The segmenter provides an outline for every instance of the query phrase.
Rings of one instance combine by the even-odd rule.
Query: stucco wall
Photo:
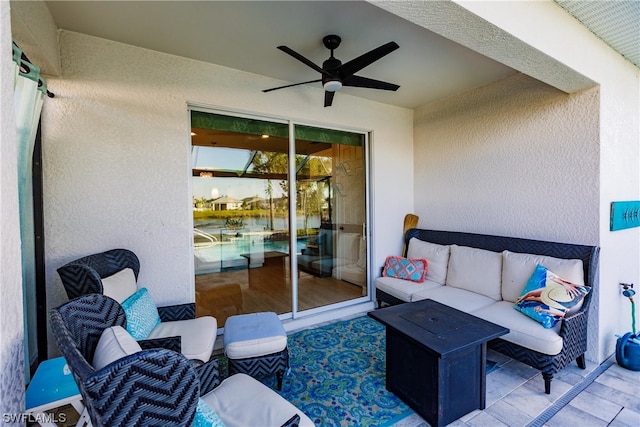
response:
[[[415,113],[415,204],[422,226],[437,229],[475,232],[592,245],[599,245],[599,94],[597,88],[569,95],[527,76],[520,74],[417,109]],[[589,358],[597,359],[597,317],[592,316]]]
[[[2,125],[0,129],[0,301],[0,414],[19,414],[23,412],[25,403],[24,396],[24,329],[16,326],[23,324],[20,231],[18,209],[16,135],[13,108],[13,92],[14,70],[9,48],[11,42],[9,2],[0,2],[0,45],[5,47],[0,58],[0,121]]]
[[[456,1],[465,11],[447,2],[382,2],[385,8],[495,59],[503,61],[526,74],[537,77],[569,93],[576,93],[572,87],[585,87],[592,81],[599,89],[599,114],[598,123],[599,163],[597,214],[597,244],[601,247],[600,264],[600,291],[591,315],[599,327],[590,329],[591,349],[597,344],[597,359],[602,361],[614,351],[615,335],[630,330],[630,309],[628,300],[622,296],[618,284],[622,282],[640,283],[640,228],[614,232],[609,231],[610,207],[612,201],[640,200],[640,70],[616,52],[553,2],[549,1],[525,2],[492,2]],[[439,4],[456,12],[442,19],[437,15]],[[571,234],[586,233],[583,231],[567,231]],[[575,157],[583,156],[581,152],[573,152]],[[532,51],[535,55],[523,55],[527,51]],[[454,25],[459,13],[459,25]],[[584,227],[576,222],[575,228]],[[506,220],[499,217],[496,222]]]
[[[616,335],[631,330],[629,301],[621,295],[619,282],[640,283],[640,228],[611,232],[609,228],[611,202],[623,200],[640,200],[640,82],[640,70],[607,45],[552,1],[522,2],[488,2],[460,1],[461,5],[479,17],[499,27],[540,51],[552,57],[598,84],[600,88],[600,114],[599,123],[600,153],[599,218],[598,231],[601,250],[600,263],[600,292],[596,309],[592,313],[598,320],[599,360],[603,360],[614,351]]]
[[[314,124],[373,131],[372,169],[376,172],[372,183],[377,194],[396,193],[397,203],[389,204],[381,197],[374,200],[375,219],[374,227],[387,230],[375,240],[374,263],[382,264],[390,246],[400,248],[403,215],[412,209],[413,177],[411,162],[413,136],[412,111],[338,94],[332,108],[322,107],[322,89],[308,88],[264,94],[261,89],[282,83],[268,78],[65,31],[59,33],[63,79],[50,78],[49,83],[57,97],[47,105],[43,119],[44,198],[48,297],[48,306],[56,306],[67,299],[55,269],[76,257],[116,247],[131,248],[141,259],[140,284],[147,286],[158,305],[194,301],[191,246],[190,139],[188,102],[281,117],[290,117]]]
[[[519,74],[420,108],[415,111],[415,207],[424,219],[423,224],[434,228],[508,235],[539,239],[596,245],[598,241],[599,162],[598,107],[598,89],[593,89],[569,96],[526,75]]]

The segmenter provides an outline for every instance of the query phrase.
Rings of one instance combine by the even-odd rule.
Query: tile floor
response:
[[[544,393],[544,383],[540,373],[524,364],[507,358],[498,353],[490,351],[488,359],[498,362],[499,368],[487,376],[487,406],[483,411],[477,410],[448,425],[455,427],[477,426],[546,427],[578,426],[582,427],[611,426],[640,426],[640,373],[624,369],[617,365],[612,357],[599,366],[587,360],[587,369],[580,370],[575,363],[565,368],[553,378],[550,396]],[[397,423],[392,427],[426,427],[429,425],[422,418],[415,414]]]
[[[486,408],[482,411],[476,410],[448,425],[452,427],[489,427],[498,426],[521,427],[594,427],[603,426],[620,427],[627,426],[640,427],[640,373],[621,368],[612,356],[600,365],[587,360],[586,370],[580,370],[575,362],[566,367],[555,376],[552,382],[550,395],[544,394],[544,382],[539,371],[494,351],[488,350],[488,359],[497,362],[498,367],[487,376]],[[395,427],[427,427],[430,425],[415,413],[392,426]],[[61,424],[60,427],[74,426],[77,421],[77,413],[69,406],[60,410],[69,414],[67,423]],[[343,320],[357,316],[346,316]]]
[[[640,373],[620,368],[611,357],[600,366],[587,360],[587,369],[581,370],[574,364],[565,368],[554,378],[550,396],[544,393],[542,377],[539,372],[521,363],[507,358],[498,353],[489,351],[489,359],[498,362],[499,367],[487,377],[487,406],[485,410],[477,410],[448,425],[454,427],[488,427],[492,426],[529,427],[588,427],[607,426],[616,427],[631,426],[636,427],[640,426]],[[427,423],[420,417],[414,414],[397,423],[392,427],[429,427]],[[68,406],[69,420],[61,426],[74,426],[77,419],[75,412]]]

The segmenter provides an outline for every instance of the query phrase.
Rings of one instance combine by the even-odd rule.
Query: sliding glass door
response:
[[[228,315],[274,310],[278,314],[302,311],[357,299],[367,295],[366,260],[365,135],[297,125],[292,152],[288,123],[191,111],[192,149],[193,245],[197,311],[199,315],[214,315],[222,327]],[[290,165],[295,171],[295,176],[289,175]]]
[[[298,270],[298,302],[300,311],[354,299],[367,295],[366,253],[366,219],[364,134],[353,133],[298,125],[295,129],[297,211],[302,222],[298,228],[302,248],[296,258]]]

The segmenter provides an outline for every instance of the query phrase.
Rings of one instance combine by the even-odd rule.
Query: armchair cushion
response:
[[[103,294],[112,298],[121,304],[128,298],[134,294],[137,290],[136,279],[134,272],[131,268],[126,268],[108,277],[102,278]]]
[[[202,397],[218,414],[227,427],[243,427],[256,425],[256,419],[261,421],[260,425],[271,426],[280,426],[284,424],[295,414],[300,416],[299,427],[313,427],[314,423],[306,415],[267,386],[245,374],[239,373],[227,378],[213,391]]]
[[[151,332],[147,338],[150,339],[173,337],[177,336],[181,337],[181,353],[189,359],[196,359],[205,362],[210,359],[217,334],[217,322],[215,318],[210,316],[204,316],[191,319],[159,323]]]
[[[160,324],[160,318],[156,306],[146,288],[142,288],[128,298],[121,304],[126,316],[127,322],[127,331],[137,340],[141,340],[147,338],[153,329]]]
[[[141,347],[138,343],[125,329],[120,326],[114,326],[104,330],[97,344],[93,359],[93,369],[100,370],[111,363],[124,357],[135,353],[141,351]]]

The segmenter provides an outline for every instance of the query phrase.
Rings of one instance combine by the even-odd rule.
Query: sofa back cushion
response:
[[[428,265],[426,279],[443,285],[446,283],[447,271],[449,260],[449,246],[440,245],[420,240],[416,238],[410,238],[407,254],[407,258],[414,258],[427,259]]]
[[[450,255],[447,272],[446,285],[467,290],[473,292],[484,295],[497,301],[501,300],[502,253],[462,246],[450,245]]]
[[[539,264],[554,272],[559,276],[575,284],[580,286],[584,285],[584,273],[582,260],[578,259],[563,259],[540,255],[504,251],[502,254],[503,261],[502,280],[502,296],[503,300],[515,303],[522,293],[525,286]]]
[[[339,232],[337,235],[337,247],[336,254],[333,258],[339,258],[347,261],[351,264],[357,263],[359,255],[360,239],[361,235],[354,233]]]

